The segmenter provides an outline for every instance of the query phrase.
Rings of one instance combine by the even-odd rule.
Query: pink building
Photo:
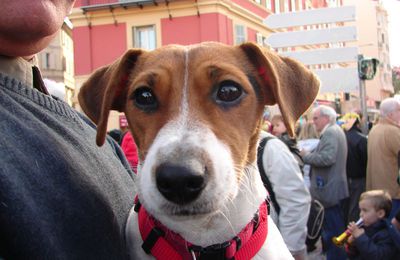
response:
[[[216,41],[228,44],[239,44],[246,41],[252,41],[264,45],[265,39],[274,31],[268,28],[263,24],[263,20],[272,13],[289,12],[297,10],[312,8],[327,7],[326,0],[197,0],[77,0],[70,18],[74,26],[73,30],[76,90],[94,70],[115,60],[123,54],[129,48],[143,48],[151,50],[167,44],[192,44],[207,41]],[[118,125],[118,115],[115,115],[114,124]]]

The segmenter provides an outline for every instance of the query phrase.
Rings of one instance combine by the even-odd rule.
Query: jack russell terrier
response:
[[[208,42],[190,46],[170,45],[151,51],[136,49],[129,50],[117,61],[110,65],[99,69],[84,83],[79,94],[79,99],[82,109],[98,126],[96,141],[99,146],[105,142],[109,112],[115,110],[125,113],[139,151],[140,164],[138,168],[136,207],[130,212],[126,229],[127,246],[132,259],[286,259],[292,258],[277,228],[268,216],[266,201],[267,194],[257,169],[256,154],[263,113],[265,105],[278,104],[289,132],[293,136],[293,125],[301,114],[312,104],[319,90],[319,80],[305,67],[292,59],[281,57],[252,43],[245,43],[239,46],[229,46],[219,43]]]

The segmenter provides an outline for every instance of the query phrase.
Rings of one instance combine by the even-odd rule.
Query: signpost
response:
[[[309,65],[326,64],[339,63],[351,61],[356,61],[358,58],[358,47],[341,47],[343,48],[338,48],[318,49],[305,51],[285,52],[281,52],[280,55],[289,57],[297,60],[305,64]]]
[[[360,99],[360,105],[363,115],[367,116],[365,81],[374,78],[379,61],[372,58],[366,58],[358,54],[358,47],[338,47],[346,45],[345,43],[353,41],[357,41],[357,31],[355,26],[339,26],[337,25],[356,20],[355,10],[355,6],[343,6],[335,8],[324,8],[287,13],[274,14],[269,16],[264,20],[264,24],[273,29],[292,29],[289,31],[273,33],[266,41],[272,48],[281,48],[307,46],[307,50],[284,52],[280,52],[281,55],[293,58],[307,65],[320,65],[329,64],[328,69],[318,69],[312,70],[319,76],[321,83],[320,93],[328,93],[355,92],[359,91]],[[324,25],[319,27],[325,29],[320,29],[300,30],[305,26],[308,28],[315,25]],[[363,128],[364,134],[368,130],[364,124]],[[347,66],[342,66],[344,62]],[[317,48],[311,47],[317,45]]]
[[[355,6],[341,6],[343,7],[331,8],[323,8],[303,11],[287,13],[273,14],[269,16],[264,20],[264,24],[265,24],[270,28],[276,29],[308,25],[321,24],[334,23],[350,21],[355,21]]]
[[[267,40],[268,43],[271,47],[276,48],[298,46],[312,45],[330,43],[353,41],[357,41],[357,34],[356,27],[352,26],[350,27],[339,27],[323,29],[305,30],[299,31],[281,32],[275,33],[269,36]]]
[[[264,24],[273,29],[291,28],[293,31],[279,32],[275,33],[268,37],[266,41],[272,48],[282,48],[299,46],[328,45],[333,46],[357,40],[357,31],[355,26],[337,26],[337,23],[341,23],[351,21],[356,21],[355,6],[344,6],[335,8],[324,8],[287,13],[275,14],[269,16],[264,20]],[[291,52],[282,52],[281,55],[291,57],[298,60],[306,65],[315,65],[330,64],[327,69],[318,69],[312,70],[320,77],[321,83],[320,93],[356,92],[359,89],[358,70],[354,65],[358,62],[358,47],[341,47],[323,48],[319,46],[316,48],[308,47],[308,50],[295,51]],[[329,28],[321,29],[299,30],[304,26],[316,25],[317,24],[323,24],[325,28],[327,24],[331,24]],[[345,67],[339,65],[339,63],[348,63]]]

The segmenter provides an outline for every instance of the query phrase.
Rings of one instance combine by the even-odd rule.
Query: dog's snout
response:
[[[180,204],[186,204],[196,199],[200,194],[206,185],[206,174],[200,174],[186,167],[177,165],[166,164],[162,164],[157,168],[156,173],[156,182],[158,190],[162,193],[165,198],[175,203]]]

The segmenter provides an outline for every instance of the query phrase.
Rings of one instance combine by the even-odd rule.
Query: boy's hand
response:
[[[352,244],[354,242],[355,238],[354,239],[353,235],[350,235],[348,239],[347,238],[347,243],[350,244]]]
[[[354,238],[355,239],[359,237],[360,236],[365,233],[365,230],[363,228],[359,228],[355,223],[356,222],[351,222],[348,224],[348,228],[350,232]]]

